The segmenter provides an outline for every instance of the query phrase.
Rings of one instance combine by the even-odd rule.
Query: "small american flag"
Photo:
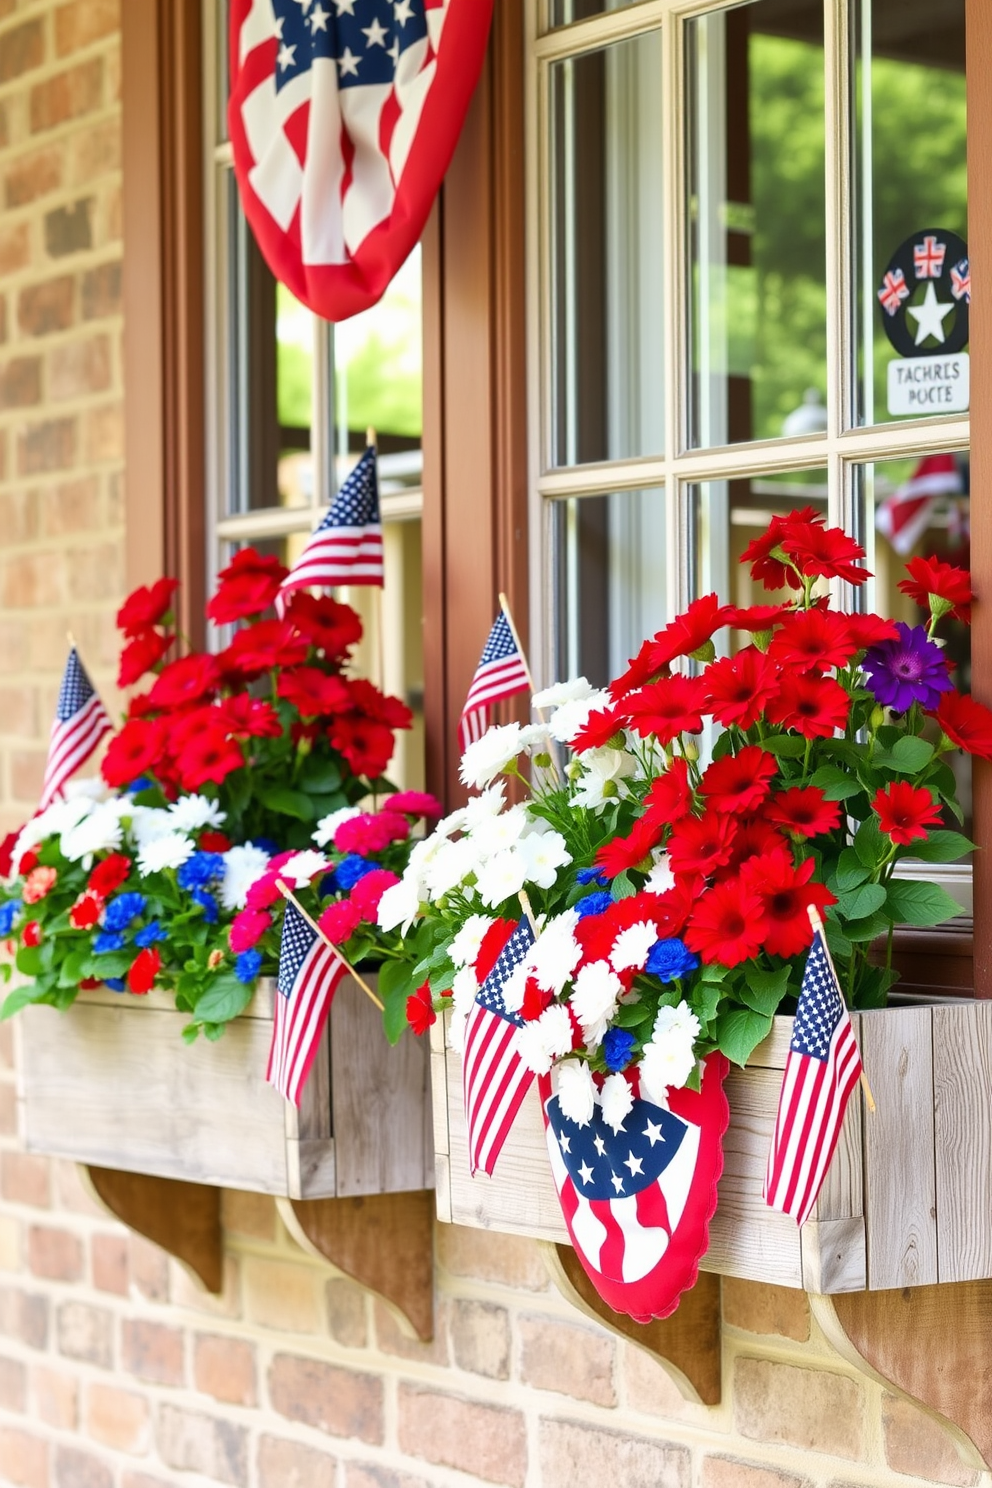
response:
[[[530,688],[530,680],[525,661],[518,647],[505,612],[501,609],[488,638],[462,710],[459,726],[459,741],[462,750],[482,737],[489,725],[489,704]]]
[[[266,1077],[286,1099],[299,1106],[302,1092],[314,1061],[333,997],[347,968],[307,922],[293,903],[287,901],[282,931],[273,1032]]]
[[[103,737],[114,730],[112,722],[73,645],[70,651],[61,685],[52,728],[39,808],[44,810],[63,794],[65,785],[74,773],[92,754]]]
[[[467,1018],[463,1064],[463,1089],[471,1170],[474,1175],[480,1168],[490,1176],[519,1107],[535,1077],[516,1050],[516,1032],[525,1023],[520,1014],[507,1009],[501,992],[513,971],[526,956],[535,939],[526,918],[510,934],[490,974],[485,978]]]
[[[791,1047],[786,1064],[764,1189],[765,1200],[771,1208],[790,1214],[801,1226],[812,1211],[838,1140],[848,1100],[862,1073],[862,1063],[850,1020],[825,943],[822,925],[817,917],[798,1002]]]
[[[279,593],[280,609],[284,606],[286,597],[292,590],[308,587],[332,587],[338,584],[383,586],[383,541],[379,508],[375,449],[370,445],[340,488],[323,520],[311,536],[299,558],[282,584]]]

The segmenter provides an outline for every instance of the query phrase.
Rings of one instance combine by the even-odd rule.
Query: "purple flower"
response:
[[[953,689],[942,649],[928,638],[923,626],[911,627],[903,622],[896,622],[899,639],[882,642],[867,651],[862,666],[867,678],[867,687],[880,705],[891,707],[895,712],[904,713],[917,701],[928,711],[937,708],[940,694]]]

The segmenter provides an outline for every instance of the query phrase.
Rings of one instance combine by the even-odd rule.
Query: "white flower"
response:
[[[174,831],[174,825],[170,818],[168,809],[153,808],[140,805],[132,805],[130,809],[130,822],[129,835],[139,848],[149,842]]]
[[[455,967],[463,968],[475,962],[485,936],[494,921],[491,917],[478,914],[469,917],[456,934],[449,947],[449,958]]]
[[[648,954],[658,938],[657,926],[647,922],[639,922],[619,932],[609,956],[613,969],[618,972],[626,970],[643,970]]]
[[[544,723],[524,725],[521,730],[521,744],[524,749],[542,752],[550,752],[550,739],[548,725]]]
[[[657,1040],[665,1036],[674,1035],[693,1041],[697,1038],[700,1031],[699,1021],[683,998],[675,1007],[665,1005],[658,1009],[652,1033],[652,1040]]]
[[[283,864],[279,871],[282,878],[296,888],[306,887],[320,873],[328,871],[331,866],[324,855],[311,849],[298,851]]]
[[[581,676],[562,683],[556,683],[535,694],[532,699],[533,706],[537,709],[545,709],[558,708],[569,702],[583,700],[591,695],[594,690],[586,678]]]
[[[603,1119],[616,1133],[622,1129],[623,1123],[633,1106],[634,1098],[629,1084],[621,1073],[611,1073],[604,1081],[600,1096]]]
[[[49,837],[59,835],[91,812],[93,808],[92,802],[83,797],[71,802],[61,801],[55,803],[26,823],[19,833],[12,853],[11,874],[15,876],[19,873],[21,860],[25,853]]]
[[[100,804],[78,823],[62,833],[59,849],[67,859],[77,861],[101,851],[114,850],[120,847],[123,839],[123,831],[119,814],[113,802],[108,801]]]
[[[500,781],[491,785],[469,800],[466,806],[462,808],[464,829],[468,832],[473,832],[481,822],[503,811],[505,804],[505,785]]]
[[[477,868],[476,876],[479,895],[483,903],[493,909],[505,901],[517,896],[527,879],[527,863],[518,848],[509,848],[498,853]]]
[[[682,1088],[696,1064],[694,1042],[700,1031],[699,1022],[683,999],[676,1007],[663,1006],[658,1011],[650,1040],[645,1044],[640,1063],[641,1084],[646,1096],[660,1104],[667,1104],[667,1087]]]
[[[312,841],[319,847],[324,847],[331,843],[339,827],[345,822],[362,813],[362,808],[358,805],[341,808],[325,816],[319,821],[312,835]]]
[[[579,918],[578,912],[573,909],[565,912],[549,921],[531,949],[527,963],[534,978],[540,988],[556,995],[560,994],[581,957],[582,951],[573,933]]]
[[[108,796],[108,787],[101,777],[89,777],[68,782],[64,788],[66,799],[86,798],[92,801],[102,801]]]
[[[462,807],[442,818],[436,825],[431,835],[438,839],[448,838],[455,832],[460,830],[466,825],[467,813],[466,808]]]
[[[227,910],[244,909],[249,888],[266,871],[270,855],[250,842],[243,845],[234,846],[223,854],[224,862],[224,875],[220,889],[221,902]]]
[[[195,852],[195,844],[191,839],[179,833],[172,832],[154,837],[142,845],[138,854],[138,871],[144,876],[166,869],[177,869]]]
[[[477,790],[487,785],[519,755],[523,746],[521,740],[521,726],[515,723],[490,728],[482,738],[470,744],[463,754],[460,766],[460,777],[465,784]]]
[[[479,983],[471,966],[462,966],[456,974],[452,986],[452,1000],[454,1010],[465,1015],[469,1012],[479,991]]]
[[[554,739],[567,744],[585,724],[592,712],[610,706],[612,700],[608,691],[601,690],[591,693],[583,698],[568,702],[559,707],[550,720],[549,731]]]
[[[565,1059],[557,1068],[557,1093],[561,1112],[568,1119],[580,1127],[588,1125],[594,1114],[596,1099],[596,1089],[588,1064],[580,1060]]]
[[[562,1004],[551,1004],[537,1019],[524,1024],[514,1036],[517,1049],[523,1062],[536,1074],[548,1074],[554,1061],[572,1051],[573,1031],[567,1007]]]
[[[573,794],[573,802],[595,810],[603,806],[607,801],[628,794],[623,782],[637,774],[638,764],[634,756],[624,750],[604,747],[583,752],[579,757],[583,773]]]
[[[457,840],[442,840],[428,862],[423,867],[423,879],[434,898],[442,897],[460,884],[478,868],[478,855],[472,839],[462,838]]]
[[[527,880],[544,889],[550,889],[555,884],[558,869],[572,861],[563,836],[555,830],[530,833],[518,843],[518,849],[525,862]]]
[[[377,922],[381,929],[390,930],[402,925],[404,934],[408,931],[419,910],[421,894],[419,881],[414,874],[408,878],[405,874],[400,883],[388,887],[380,900],[377,915]]]
[[[597,960],[582,967],[575,979],[571,999],[572,1009],[579,1021],[588,1044],[595,1045],[601,1043],[607,1027],[617,1008],[617,1000],[622,990],[622,983],[605,960]]]
[[[181,797],[169,807],[167,812],[172,830],[187,832],[193,832],[205,827],[217,828],[223,825],[226,820],[226,813],[221,810],[219,804],[202,795],[196,793]]]
[[[666,892],[675,886],[675,879],[669,865],[668,854],[662,851],[648,874],[644,891],[659,895]]]
[[[490,857],[502,849],[514,846],[522,836],[528,825],[527,807],[517,803],[507,811],[485,817],[471,832],[471,838],[480,860]]]

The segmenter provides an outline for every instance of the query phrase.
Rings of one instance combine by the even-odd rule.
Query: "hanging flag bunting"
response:
[[[80,766],[91,756],[102,738],[113,731],[113,724],[73,645],[70,650],[62,680],[51,733],[39,809],[44,810],[63,794],[66,783]]]
[[[454,150],[484,57],[494,0],[316,0],[234,0],[231,6],[229,130],[243,209],[268,265],[299,301],[327,320],[340,321],[375,304],[418,240]]]
[[[896,552],[903,556],[908,555],[930,525],[939,497],[960,494],[964,489],[962,475],[953,454],[947,453],[928,456],[922,459],[910,478],[883,500],[876,509],[875,522],[877,531],[886,537]]]

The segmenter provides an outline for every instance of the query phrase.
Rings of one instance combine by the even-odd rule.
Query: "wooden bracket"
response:
[[[810,1294],[811,1311],[835,1350],[864,1373],[917,1404],[946,1428],[964,1462],[985,1472],[992,1466],[992,1372],[988,1367],[989,1338],[992,1333],[992,1281],[973,1281],[828,1296]]]
[[[337,1269],[380,1297],[395,1312],[403,1331],[426,1342],[432,1340],[434,1328],[434,1282],[433,1249],[434,1194],[430,1190],[391,1194],[311,1200],[277,1199],[277,1207],[288,1229],[304,1250],[330,1262]]]
[[[115,1216],[131,1229],[151,1240],[176,1258],[209,1293],[220,1293],[223,1285],[223,1251],[220,1208],[222,1190],[207,1185],[180,1180],[82,1165],[81,1170],[94,1196]]]
[[[687,1400],[708,1405],[718,1404],[721,1399],[721,1284],[719,1275],[701,1272],[695,1286],[684,1294],[676,1311],[670,1317],[640,1324],[629,1317],[614,1312],[597,1293],[571,1246],[541,1241],[541,1247],[548,1269],[561,1292],[578,1310],[607,1327],[612,1332],[642,1348],[660,1363]]]

